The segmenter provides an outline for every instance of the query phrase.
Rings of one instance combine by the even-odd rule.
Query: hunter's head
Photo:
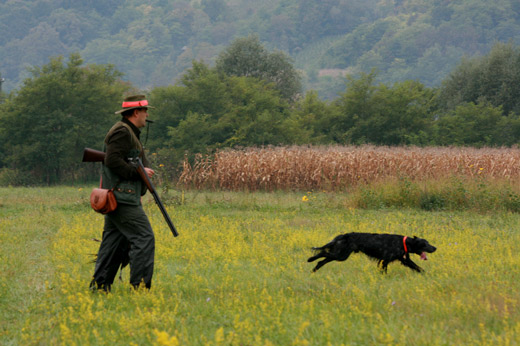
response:
[[[116,114],[120,114],[134,124],[136,127],[141,128],[146,125],[146,120],[148,117],[148,109],[153,107],[149,105],[145,95],[133,95],[125,98],[122,104],[122,109],[114,113]]]

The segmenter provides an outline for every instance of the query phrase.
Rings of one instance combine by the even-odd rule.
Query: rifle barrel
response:
[[[145,170],[140,157],[137,161],[138,165],[137,170],[147,187],[152,195],[164,218],[172,233],[174,237],[178,237],[178,233],[166,210],[155,189]]]

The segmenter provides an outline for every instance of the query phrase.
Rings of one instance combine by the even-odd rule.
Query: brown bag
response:
[[[117,201],[113,192],[114,188],[110,189],[102,189],[102,179],[100,179],[100,187],[93,189],[90,198],[90,202],[91,206],[94,210],[94,211],[98,212],[102,214],[106,214],[113,211],[117,208]]]
[[[113,211],[117,208],[117,202],[114,194],[112,189],[95,188],[92,192],[90,198],[90,203],[93,209],[97,212],[102,214],[106,214]]]

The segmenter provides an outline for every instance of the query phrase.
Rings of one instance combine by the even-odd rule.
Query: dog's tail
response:
[[[319,258],[324,257],[324,252],[330,252],[331,248],[331,243],[329,243],[325,245],[320,247],[312,247],[311,250],[313,250],[315,254],[315,255],[309,258],[308,258],[307,262],[312,262]]]
[[[334,242],[335,241],[332,241],[320,247],[312,247],[311,249],[316,252],[320,252],[322,251],[329,252],[333,248]]]

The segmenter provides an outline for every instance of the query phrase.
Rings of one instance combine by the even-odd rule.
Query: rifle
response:
[[[153,184],[147,174],[140,158],[136,159],[131,159],[130,163],[135,166],[138,173],[152,195],[172,233],[176,237],[179,235],[160,199],[155,189]],[[82,162],[103,162],[106,154],[104,152],[88,148],[85,148],[84,150]]]

